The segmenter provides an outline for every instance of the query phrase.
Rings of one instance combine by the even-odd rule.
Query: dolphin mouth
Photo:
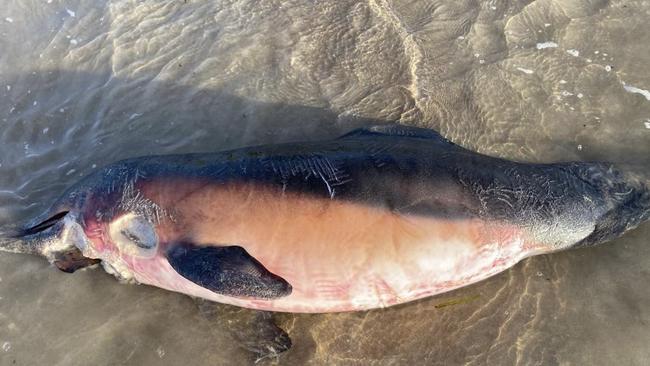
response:
[[[57,225],[70,211],[62,211],[31,227],[29,227],[23,230],[22,235],[23,236],[33,235],[44,231],[52,227]]]
[[[37,220],[35,224],[20,228],[11,228],[0,233],[0,250],[13,253],[28,254],[39,254],[43,255],[43,250],[52,240],[58,236],[62,229],[61,219],[69,212],[65,211],[56,214],[44,220]]]
[[[0,241],[0,250],[18,253],[39,254],[45,257],[61,271],[71,273],[79,269],[98,264],[100,260],[83,256],[82,250],[87,244],[87,240],[80,226],[75,221],[75,217],[68,211],[62,211],[35,222],[38,222],[9,235]]]

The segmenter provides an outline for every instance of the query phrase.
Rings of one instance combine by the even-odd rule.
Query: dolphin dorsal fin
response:
[[[406,137],[427,139],[436,140],[450,144],[452,143],[437,132],[437,131],[430,129],[408,126],[391,123],[389,124],[375,125],[356,129],[339,137],[340,139],[370,135],[381,135],[401,137]]]

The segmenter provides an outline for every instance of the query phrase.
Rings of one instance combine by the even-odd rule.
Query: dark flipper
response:
[[[206,246],[199,246],[189,243],[180,243],[168,249],[167,258],[171,266],[182,276],[193,282],[218,294],[236,297],[245,297],[263,299],[271,299],[289,295],[292,289],[290,284],[280,277],[270,272],[259,262],[247,253],[245,249],[239,246],[226,246],[222,247]]]
[[[196,299],[201,315],[211,323],[210,329],[214,331],[216,336],[220,337],[224,335],[223,331],[241,347],[253,355],[255,363],[264,359],[275,358],[291,348],[292,342],[288,334],[275,324],[272,313],[241,308],[233,306],[211,302],[203,299]]]

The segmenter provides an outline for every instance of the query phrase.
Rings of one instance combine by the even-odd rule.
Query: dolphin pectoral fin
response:
[[[368,135],[369,136],[383,135],[405,137],[420,138],[436,140],[452,144],[451,142],[434,130],[409,126],[390,123],[390,124],[375,125],[373,126],[356,129],[339,137],[340,139],[344,138],[364,136]]]
[[[276,324],[273,313],[248,309],[217,303],[197,298],[196,301],[201,315],[210,323],[210,329],[216,337],[221,338],[225,336],[236,342],[237,346],[247,350],[254,359],[250,361],[255,363],[268,358],[277,358],[283,353],[291,348],[292,344],[290,336]]]
[[[243,248],[239,246],[199,246],[189,243],[178,243],[170,248],[166,254],[168,261],[177,273],[200,286],[219,294],[227,296],[263,299],[271,299],[289,295],[292,290],[291,285],[282,278],[270,272],[258,261],[254,258]]]

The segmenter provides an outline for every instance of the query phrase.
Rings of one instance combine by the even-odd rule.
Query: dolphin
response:
[[[120,161],[95,172],[68,189],[46,212],[4,238],[0,245],[6,251],[41,254],[63,271],[71,272],[97,263],[123,282],[141,283],[213,301],[260,310],[315,313],[364,310],[409,302],[478,282],[507,269],[526,257],[573,248],[592,246],[618,237],[650,217],[650,192],[646,181],[618,170],[612,164],[600,162],[522,163],[481,155],[454,144],[432,130],[390,124],[358,129],[333,140],[256,146],[215,153],[150,156]]]

